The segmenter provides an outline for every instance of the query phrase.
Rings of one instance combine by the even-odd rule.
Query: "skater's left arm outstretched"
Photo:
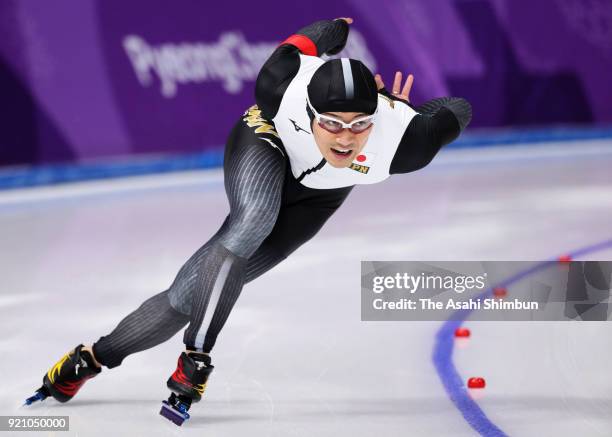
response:
[[[471,121],[472,115],[471,105],[465,99],[456,97],[443,97],[430,100],[421,105],[415,107],[410,102],[410,94],[414,80],[413,75],[409,74],[404,85],[401,89],[402,73],[397,71],[391,93],[386,89],[380,75],[374,76],[380,93],[397,104],[408,106],[417,113],[411,120],[405,130],[390,167],[390,174],[407,173],[426,167],[443,146],[455,140]]]

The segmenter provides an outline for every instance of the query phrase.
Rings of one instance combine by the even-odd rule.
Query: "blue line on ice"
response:
[[[454,332],[471,314],[473,310],[460,310],[452,314],[450,319],[443,324],[436,334],[435,344],[432,357],[436,371],[449,397],[471,427],[481,435],[489,437],[506,436],[504,432],[488,418],[476,402],[470,397],[463,380],[457,370],[453,361],[454,339]],[[485,298],[492,295],[494,287],[507,287],[538,271],[556,263],[557,258],[538,263],[531,267],[510,277],[479,295],[477,298]],[[569,253],[571,259],[607,248],[612,247],[612,239],[578,249]]]

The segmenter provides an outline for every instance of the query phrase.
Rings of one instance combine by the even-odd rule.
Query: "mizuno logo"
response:
[[[294,120],[290,119],[289,119],[293,124],[296,131],[296,132],[303,131],[307,133],[308,134],[310,134],[311,133],[307,131],[298,125]]]

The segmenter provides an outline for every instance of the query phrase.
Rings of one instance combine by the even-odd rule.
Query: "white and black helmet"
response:
[[[347,58],[327,60],[317,69],[311,79],[307,88],[309,101],[318,113],[333,112],[359,112],[367,114],[374,114],[377,108],[378,96],[376,83],[371,72],[361,61]]]

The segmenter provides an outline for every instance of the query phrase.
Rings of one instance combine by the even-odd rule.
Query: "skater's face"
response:
[[[353,160],[358,156],[365,146],[374,125],[370,123],[369,127],[362,132],[356,133],[349,129],[343,129],[339,132],[335,133],[325,129],[315,120],[313,120],[312,127],[313,135],[322,155],[331,166],[338,168],[342,168],[350,166]],[[349,123],[355,120],[367,117],[367,114],[352,112],[330,112],[322,115],[332,117],[345,123]]]

